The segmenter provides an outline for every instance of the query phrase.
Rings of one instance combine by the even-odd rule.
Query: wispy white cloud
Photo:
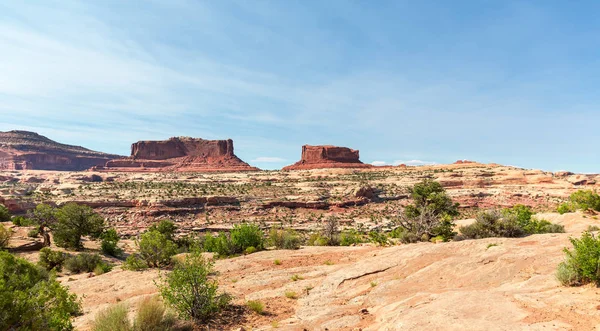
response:
[[[375,166],[383,166],[387,164],[387,162],[383,161],[373,161],[371,164]]]

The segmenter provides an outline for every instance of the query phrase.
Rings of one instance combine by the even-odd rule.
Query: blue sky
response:
[[[447,163],[465,159],[553,170],[600,172],[600,92],[600,1],[351,1],[321,0],[187,1],[180,0],[63,2],[59,1],[0,1],[0,130],[25,129],[39,132],[55,140],[111,153],[128,154],[132,141],[188,136],[210,139],[234,138],[236,154],[252,164],[269,170],[298,161],[302,144],[331,144],[360,149],[362,161],[392,164],[399,161]]]

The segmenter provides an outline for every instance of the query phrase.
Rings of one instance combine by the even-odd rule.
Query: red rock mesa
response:
[[[359,159],[359,151],[344,147],[340,147],[328,145],[322,146],[316,146],[304,145],[302,148],[302,155],[300,161],[292,165],[284,167],[282,170],[298,170],[307,169],[330,168],[370,168],[372,165],[362,163]]]

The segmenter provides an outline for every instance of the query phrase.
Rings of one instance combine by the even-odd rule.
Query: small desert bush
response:
[[[257,300],[252,300],[247,302],[247,306],[249,309],[257,314],[261,315],[264,314],[264,304],[261,302]]]
[[[357,231],[353,229],[345,231],[340,234],[340,246],[349,246],[359,244],[363,242],[363,240],[361,234]]]
[[[3,224],[0,224],[0,249],[4,249],[4,248],[8,247],[8,246],[12,233],[11,229],[6,228]]]
[[[114,257],[118,257],[123,253],[121,249],[117,246],[120,239],[118,234],[114,228],[112,228],[107,230],[102,234],[101,249],[103,253]]]
[[[132,329],[130,322],[128,318],[128,310],[126,305],[121,303],[116,305],[111,306],[97,313],[92,327],[92,331],[131,331]]]
[[[7,207],[2,204],[0,204],[0,222],[7,222],[11,221],[11,215]]]
[[[291,229],[280,229],[272,228],[269,233],[269,240],[270,244],[274,246],[278,249],[299,249],[302,243],[302,239],[300,235],[295,231]]]
[[[594,283],[600,286],[600,240],[592,234],[585,231],[580,239],[570,238],[571,243],[573,246],[572,250],[565,248],[564,252],[566,256],[565,261],[558,266],[557,275],[558,280],[564,285],[572,286],[590,283]]]
[[[139,271],[144,270],[149,268],[147,263],[136,254],[132,254],[128,256],[123,264],[122,268],[126,270],[137,271]]]
[[[370,231],[372,232],[369,232],[369,241],[372,243],[378,244],[380,246],[385,246],[389,245],[389,240],[386,234],[381,232],[374,231]]]
[[[591,232],[600,231],[600,227],[599,227],[595,225],[589,225],[587,229],[588,232]]]
[[[25,216],[13,216],[11,220],[14,225],[17,226],[31,226],[36,224],[36,222],[32,219],[24,217]]]
[[[66,259],[68,258],[68,254],[58,251],[54,251],[47,247],[40,249],[38,265],[39,265],[48,271],[54,270],[60,272]]]
[[[170,330],[177,323],[174,315],[166,311],[164,304],[160,301],[158,297],[154,296],[146,298],[140,302],[133,325],[133,330],[146,331],[157,331]]]
[[[209,277],[213,270],[213,266],[212,262],[208,261],[198,252],[193,252],[185,256],[184,260],[176,263],[172,271],[165,276],[161,276],[157,284],[160,293],[165,303],[176,311],[182,319],[192,319],[194,322],[203,323],[211,319],[228,305],[231,300],[230,295],[223,293],[219,293],[217,281]]]
[[[298,299],[298,294],[296,292],[289,290],[285,292],[285,297],[289,299],[294,299],[292,300]]]
[[[216,236],[210,235],[212,234],[207,234],[204,238],[204,242],[203,246],[205,251],[215,253],[222,257],[226,257],[234,254],[234,248],[230,240],[225,233],[221,232]]]
[[[37,238],[39,235],[39,229],[32,229],[28,231],[27,236],[30,238]]]
[[[163,268],[171,265],[173,256],[176,255],[178,250],[177,245],[164,234],[156,230],[152,230],[141,235],[141,239],[137,242],[139,249],[139,258],[145,261],[149,268]]]
[[[330,242],[328,238],[324,236],[320,233],[314,233],[309,236],[309,237],[307,241],[307,245],[310,246],[329,246]]]
[[[66,259],[64,263],[64,267],[71,272],[76,274],[86,272],[95,272],[97,269],[99,267],[106,272],[111,270],[111,267],[107,263],[103,261],[100,255],[96,254],[84,253],[72,256]]]
[[[470,239],[476,239],[492,237],[519,237],[532,234],[549,233],[564,233],[564,226],[552,223],[546,220],[539,220],[532,216],[533,214],[528,207],[522,206],[515,206],[514,208],[502,210],[491,210],[480,212],[476,217],[476,221],[472,224],[460,228],[460,232],[463,237]]]

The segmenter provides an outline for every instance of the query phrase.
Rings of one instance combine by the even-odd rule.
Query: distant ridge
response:
[[[120,158],[121,156],[94,151],[80,146],[71,145],[59,143],[37,133],[28,131],[13,130],[15,131],[0,132],[0,169],[7,170],[45,170],[78,171],[85,170],[95,166],[101,166],[111,159]]]

